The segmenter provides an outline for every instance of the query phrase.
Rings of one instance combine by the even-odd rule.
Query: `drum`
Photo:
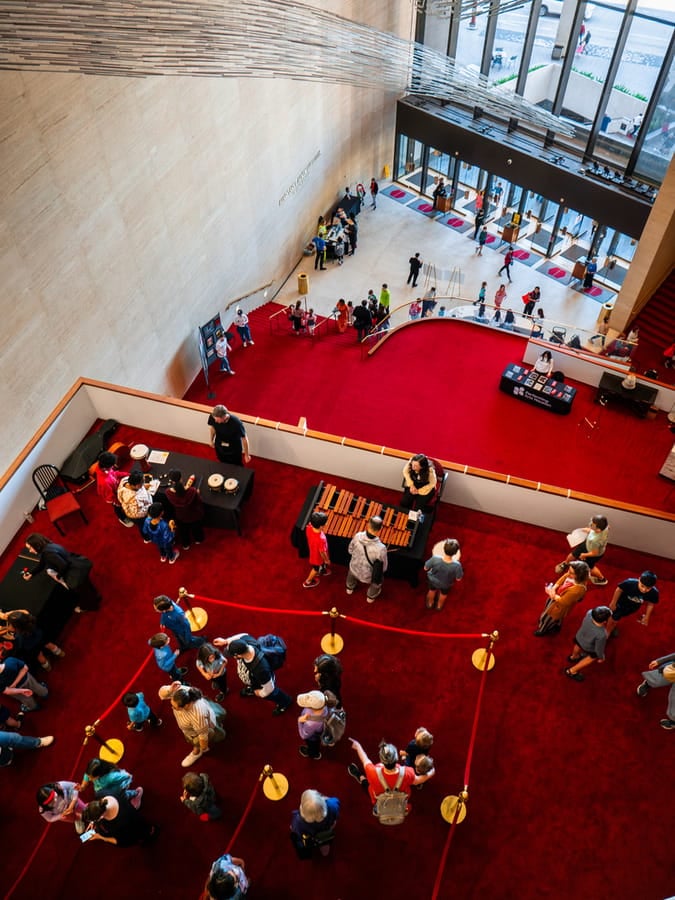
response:
[[[224,480],[224,476],[219,473],[214,473],[210,475],[207,481],[208,486],[211,491],[221,491],[223,488]]]
[[[150,472],[150,466],[147,460],[150,451],[148,446],[144,444],[136,444],[130,448],[130,458],[133,462],[138,464],[143,472]]]
[[[224,481],[223,487],[223,491],[227,494],[233,495],[237,493],[239,489],[239,481],[235,478],[229,478]]]

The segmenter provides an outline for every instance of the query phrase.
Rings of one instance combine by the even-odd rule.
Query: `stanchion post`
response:
[[[99,743],[102,749],[99,752],[100,758],[108,762],[116,763],[124,756],[124,745],[121,740],[114,738],[105,740],[98,735],[96,728],[100,723],[100,720],[96,720],[93,725],[89,725],[85,726],[85,737],[82,745],[86,746],[90,738],[92,738]]]
[[[271,800],[279,800],[284,798],[288,792],[289,786],[288,780],[283,774],[274,772],[271,765],[266,764],[263,769],[259,778],[263,783],[263,791],[266,797]]]
[[[480,648],[474,651],[472,655],[472,663],[476,669],[480,671],[494,669],[495,659],[493,649],[500,636],[498,631],[494,630],[492,633],[482,635],[488,639],[487,648]]]
[[[335,606],[328,611],[323,611],[322,615],[329,615],[331,631],[322,637],[320,644],[324,653],[335,655],[341,652],[344,646],[344,641],[342,637],[336,633],[336,623],[338,618],[347,618],[339,612]]]
[[[193,607],[191,601],[196,596],[188,592],[185,587],[180,587],[178,593],[178,603],[184,603],[186,608],[186,617],[190,626],[191,632],[199,631],[205,627],[208,622],[208,614],[202,607]]]

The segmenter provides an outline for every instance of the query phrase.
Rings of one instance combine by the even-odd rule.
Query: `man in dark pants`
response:
[[[409,259],[409,263],[410,269],[407,284],[412,283],[413,288],[417,286],[417,280],[423,263],[420,257],[420,253],[419,252]]]
[[[244,686],[241,691],[241,696],[249,696],[254,694],[275,704],[273,715],[279,715],[285,712],[292,704],[292,698],[276,685],[274,674],[263,652],[253,637],[247,634],[242,634],[227,639],[217,638],[213,641],[215,646],[226,647],[227,655],[237,660],[237,666],[238,674]]]
[[[249,445],[244,426],[241,420],[229,413],[225,406],[219,404],[214,407],[208,419],[208,423],[210,430],[211,444],[214,448],[217,456],[221,462],[239,466],[250,461]]]
[[[372,326],[372,318],[367,305],[367,301],[363,300],[360,305],[355,307],[353,314],[353,324],[357,334],[357,341],[361,341],[369,331]]]

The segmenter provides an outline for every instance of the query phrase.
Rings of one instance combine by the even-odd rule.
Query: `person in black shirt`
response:
[[[218,459],[222,462],[240,466],[250,461],[249,445],[244,426],[240,419],[230,413],[224,405],[216,405],[208,419],[211,437],[211,443],[215,450]]]

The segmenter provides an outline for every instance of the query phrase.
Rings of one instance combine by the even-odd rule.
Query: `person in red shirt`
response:
[[[348,766],[348,773],[357,780],[363,788],[367,788],[373,805],[378,795],[384,791],[377,772],[382,772],[383,777],[389,788],[395,788],[402,770],[404,776],[398,789],[409,797],[412,785],[422,784],[434,775],[433,771],[425,775],[417,775],[413,767],[398,765],[399,755],[397,748],[392,744],[381,741],[379,747],[379,763],[373,764],[365,752],[359,741],[350,738],[352,746],[356,752],[363,767],[363,772],[353,763]]]
[[[311,514],[309,522],[306,528],[306,534],[309,551],[310,572],[303,584],[303,588],[312,588],[319,585],[319,576],[331,574],[327,539],[323,529],[327,521],[327,514],[318,510]]]
[[[113,510],[120,523],[128,527],[133,527],[133,523],[127,517],[119,503],[117,492],[120,482],[123,478],[127,477],[129,473],[117,470],[117,458],[115,454],[106,451],[100,454],[96,471],[96,486],[98,495],[107,503],[113,505]]]

